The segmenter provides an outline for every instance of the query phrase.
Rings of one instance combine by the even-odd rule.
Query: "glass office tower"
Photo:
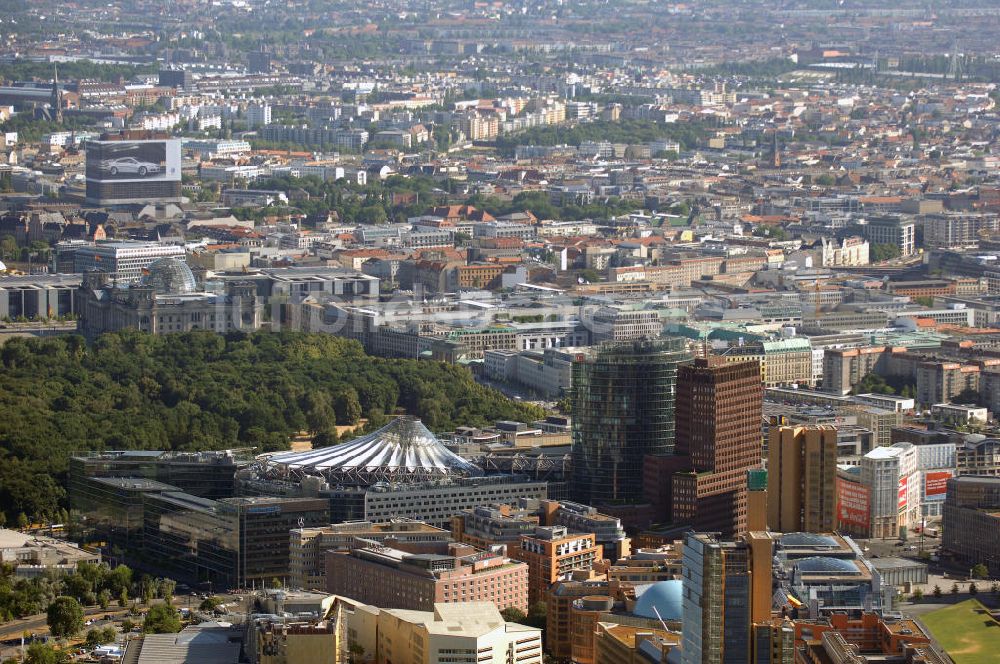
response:
[[[648,454],[671,454],[674,446],[674,415],[676,382],[679,365],[692,359],[686,348],[686,341],[680,337],[606,344],[599,347],[589,356],[582,356],[574,363],[572,396],[573,412],[573,472],[571,492],[574,501],[593,506],[634,504],[643,501],[643,459]]]

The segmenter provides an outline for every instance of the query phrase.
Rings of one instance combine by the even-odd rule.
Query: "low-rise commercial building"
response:
[[[475,662],[479,664],[542,664],[542,635],[540,629],[505,621],[493,603],[482,601],[467,601],[458,603],[435,603],[429,610],[407,611],[387,608],[357,607],[348,621],[348,633],[355,634],[358,645],[371,644],[364,652],[373,653],[376,661],[397,664],[434,664],[450,662]]]
[[[0,528],[0,564],[12,566],[15,577],[26,578],[41,576],[51,572],[64,573],[72,573],[80,562],[95,564],[102,562],[100,553],[89,551],[62,540]]]
[[[403,518],[397,518],[387,522],[354,521],[315,528],[298,528],[290,530],[289,557],[289,584],[292,588],[315,589],[326,588],[326,569],[325,552],[329,550],[346,551],[358,546],[366,546],[373,541],[391,547],[417,553],[424,549],[435,550],[452,541],[452,535],[447,531],[422,522]]]
[[[379,606],[422,611],[433,609],[435,604],[486,601],[494,603],[499,610],[514,607],[526,613],[528,609],[528,566],[500,554],[476,550],[468,545],[450,544],[446,553],[431,553],[413,554],[371,542],[366,546],[353,549],[349,552],[330,552],[326,553],[327,569],[327,592],[343,595]]]

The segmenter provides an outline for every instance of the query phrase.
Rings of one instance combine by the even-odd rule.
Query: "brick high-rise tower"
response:
[[[672,523],[689,523],[698,531],[720,532],[727,535],[742,534],[747,528],[747,471],[762,466],[762,439],[761,426],[763,391],[759,363],[755,361],[727,362],[723,357],[707,357],[679,367],[677,383],[675,455],[686,457],[686,470],[673,474],[671,492]]]

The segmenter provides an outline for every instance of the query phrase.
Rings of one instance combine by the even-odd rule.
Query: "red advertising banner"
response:
[[[907,503],[908,476],[904,476],[899,479],[898,490],[898,510],[905,510]]]
[[[947,481],[953,476],[952,471],[930,471],[925,473],[925,497],[929,500],[943,500],[945,496],[947,487]]]
[[[858,483],[837,478],[837,497],[838,529],[852,534],[867,535],[870,523],[870,498],[868,488]]]

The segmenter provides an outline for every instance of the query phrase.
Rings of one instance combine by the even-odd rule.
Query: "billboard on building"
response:
[[[941,471],[930,471],[926,472],[924,478],[925,500],[930,501],[943,501],[945,497],[947,486],[947,482],[953,475],[952,471],[947,470]]]
[[[870,496],[869,489],[862,484],[838,478],[837,483],[837,499],[838,529],[844,532],[861,536],[867,536],[870,525]]]
[[[172,182],[181,180],[181,153],[179,140],[136,140],[132,141],[88,141],[86,149],[86,178],[93,181],[108,182],[146,182],[165,181]]]
[[[904,511],[907,506],[907,500],[908,482],[909,476],[904,476],[899,478],[898,489],[898,507],[899,511]]]

